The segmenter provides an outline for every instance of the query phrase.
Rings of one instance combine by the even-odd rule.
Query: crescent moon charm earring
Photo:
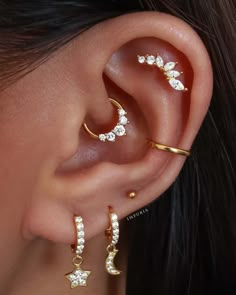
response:
[[[116,268],[114,264],[114,259],[118,252],[116,245],[118,243],[119,237],[119,225],[118,218],[117,214],[115,214],[111,206],[109,206],[109,219],[110,223],[109,227],[105,232],[106,235],[110,242],[110,243],[107,248],[108,255],[105,262],[105,267],[107,271],[110,275],[120,275],[121,271]]]

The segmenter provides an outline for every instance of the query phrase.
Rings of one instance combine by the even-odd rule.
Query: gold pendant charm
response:
[[[107,248],[108,256],[106,259],[105,266],[108,273],[112,275],[120,275],[121,273],[121,271],[115,268],[114,261],[115,257],[119,251],[117,250],[115,246],[111,245],[110,244]]]
[[[92,271],[86,271],[82,270],[80,266],[82,263],[82,259],[80,256],[76,256],[73,260],[73,263],[75,267],[74,271],[65,275],[65,276],[71,283],[71,287],[72,289],[79,286],[87,286],[87,279],[89,276],[91,272]],[[78,263],[75,262],[78,261]]]

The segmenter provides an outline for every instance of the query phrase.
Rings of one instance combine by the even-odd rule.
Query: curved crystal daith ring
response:
[[[118,121],[115,127],[110,131],[106,133],[95,134],[95,133],[91,131],[86,123],[83,124],[85,130],[92,138],[97,139],[103,142],[107,142],[105,141],[111,142],[115,142],[117,135],[118,137],[127,136],[126,131],[125,124],[126,126],[129,122],[127,116],[126,118],[127,113],[119,102],[112,98],[109,98],[111,103],[117,108],[118,116]]]

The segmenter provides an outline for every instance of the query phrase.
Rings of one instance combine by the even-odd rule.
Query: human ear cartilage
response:
[[[170,62],[164,63],[164,61],[162,57],[158,54],[156,56],[146,54],[145,56],[137,55],[138,61],[141,64],[145,64],[158,67],[165,76],[169,83],[172,88],[179,91],[188,91],[188,88],[185,88],[185,87],[181,81],[177,79],[183,72],[178,72],[180,71],[175,70],[175,66],[179,63],[177,62]]]

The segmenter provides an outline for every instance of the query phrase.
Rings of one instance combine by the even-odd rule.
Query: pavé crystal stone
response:
[[[83,223],[79,223],[78,225],[77,223],[77,228],[79,231],[84,229],[84,227]]]
[[[176,90],[180,90],[180,91],[185,89],[185,88],[181,81],[177,80],[173,78],[174,79],[169,79],[169,83],[173,89],[174,88]]]
[[[105,134],[99,134],[99,140],[104,142],[105,140],[106,142],[106,138]]]
[[[171,78],[175,78],[179,77],[181,73],[179,71],[171,70],[172,71],[168,71],[167,70],[166,75]]]
[[[89,271],[85,271],[81,269],[76,269],[71,273],[67,274],[66,277],[71,283],[71,288],[74,288],[78,286],[86,286],[87,284],[87,279],[89,276],[91,272]]]
[[[165,71],[169,71],[175,68],[176,63],[174,62],[169,62],[165,64],[164,67]]]
[[[147,56],[146,60],[147,64],[152,65],[155,63],[155,57],[152,55],[148,55],[150,56]]]
[[[123,116],[122,115],[119,119],[119,123],[122,125],[126,125],[128,122],[128,121],[127,117]]]
[[[119,116],[124,116],[128,113],[123,109],[119,109],[118,112]]]
[[[106,137],[108,141],[113,142],[115,141],[115,134],[112,132],[110,132],[106,134]]]
[[[145,61],[145,57],[143,56],[138,56],[138,59],[139,63],[144,63]]]
[[[82,218],[83,217],[77,216],[75,218],[76,223],[79,223],[83,221]]]
[[[161,56],[157,56],[156,59],[156,63],[159,68],[164,66],[164,62]]]
[[[118,125],[114,128],[113,132],[118,136],[124,136],[126,134],[126,130],[124,126],[120,125]]]

